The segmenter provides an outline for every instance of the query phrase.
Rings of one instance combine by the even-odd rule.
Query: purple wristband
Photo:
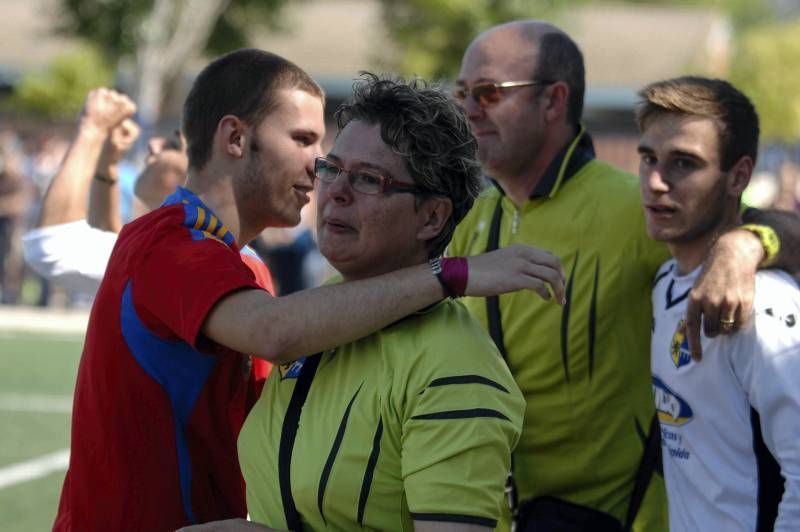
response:
[[[455,257],[451,258],[445,258],[441,259],[441,280],[450,290],[454,295],[454,297],[461,297],[465,295],[468,279],[468,263],[466,257]]]

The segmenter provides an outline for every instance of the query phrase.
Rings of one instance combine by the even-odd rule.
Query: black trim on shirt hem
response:
[[[455,410],[438,412],[414,416],[410,419],[417,420],[435,420],[458,419],[481,418],[496,418],[510,421],[510,419],[500,412],[492,409],[480,408],[474,408],[476,409]]]
[[[366,505],[371,488],[374,472],[380,452],[380,445],[383,429],[382,417],[381,416],[373,439],[373,447],[368,460],[362,483],[358,506],[357,519],[359,525],[363,526],[363,518]]]
[[[427,388],[421,391],[420,394],[424,393],[429,388],[448,385],[471,384],[479,384],[486,385],[504,392],[509,393],[507,389],[498,383],[488,378],[478,375],[462,375],[460,376],[453,376],[438,378],[431,381]]]
[[[449,522],[471,524],[475,524],[493,528],[497,526],[497,520],[493,519],[476,516],[452,514],[432,513],[417,513],[411,512],[410,515],[413,520],[443,522]]]

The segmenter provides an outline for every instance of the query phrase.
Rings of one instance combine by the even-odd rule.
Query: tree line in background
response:
[[[59,58],[47,72],[32,74],[21,81],[15,104],[53,117],[75,115],[88,88],[111,81],[112,69],[107,65],[129,65],[141,119],[146,127],[157,122],[160,105],[198,50],[214,55],[248,45],[254,31],[291,31],[282,24],[286,0],[60,0],[61,31],[85,39],[87,47],[69,57]],[[617,0],[613,3],[714,8],[731,18],[734,50],[727,76],[753,98],[761,116],[764,137],[774,141],[795,143],[800,137],[800,8],[794,0]],[[474,35],[493,25],[518,18],[541,18],[558,22],[587,0],[380,0],[384,23],[397,51],[393,65],[398,72],[436,79],[453,79],[464,50]]]
[[[146,133],[158,120],[162,104],[170,90],[185,73],[188,64],[202,52],[214,55],[250,45],[252,31],[282,31],[280,13],[289,0],[112,0],[60,0],[56,19],[60,33],[81,38],[86,45],[77,52],[57,59],[48,70],[31,74],[22,80],[12,105],[56,119],[74,115],[80,108],[88,90],[99,85],[109,85],[114,77],[109,65],[121,66],[129,75],[129,86],[138,106],[138,117]]]

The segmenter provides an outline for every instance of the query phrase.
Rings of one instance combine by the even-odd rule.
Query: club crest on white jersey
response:
[[[688,344],[688,340],[685,330],[685,320],[681,319],[678,324],[672,338],[670,346],[670,352],[672,360],[676,368],[680,368],[691,363],[691,356]]]

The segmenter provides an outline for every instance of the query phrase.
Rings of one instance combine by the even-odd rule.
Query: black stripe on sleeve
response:
[[[428,513],[417,513],[411,512],[410,514],[413,520],[425,521],[446,522],[473,524],[494,528],[497,526],[497,520],[483,517],[475,516],[452,514]]]
[[[383,429],[382,417],[381,416],[373,440],[373,446],[364,475],[359,500],[357,518],[358,523],[363,526],[363,518],[365,509],[373,478],[374,472],[380,452],[380,445]]]
[[[568,355],[568,337],[569,319],[571,307],[571,299],[573,283],[579,254],[577,252],[573,263],[572,270],[566,287],[565,294],[566,303],[563,308],[562,313],[561,330],[561,346],[562,362],[565,374],[565,381],[570,382],[569,372]]]
[[[428,386],[428,388],[450,385],[471,384],[479,384],[486,385],[504,392],[509,393],[507,389],[498,383],[488,378],[478,375],[463,375],[461,376],[451,376],[434,379]],[[428,389],[420,391],[420,395]]]
[[[337,455],[343,439],[351,409],[353,404],[363,384],[357,390],[351,399],[346,409],[337,432],[334,442],[330,451],[322,472],[318,488],[317,500],[318,508],[324,522],[326,522],[323,510],[323,501],[325,491],[335,459]]]
[[[476,409],[455,410],[438,412],[427,414],[421,414],[410,418],[416,420],[439,420],[458,419],[481,418],[496,418],[511,421],[505,415],[498,411],[492,409],[482,408],[474,408]]]

